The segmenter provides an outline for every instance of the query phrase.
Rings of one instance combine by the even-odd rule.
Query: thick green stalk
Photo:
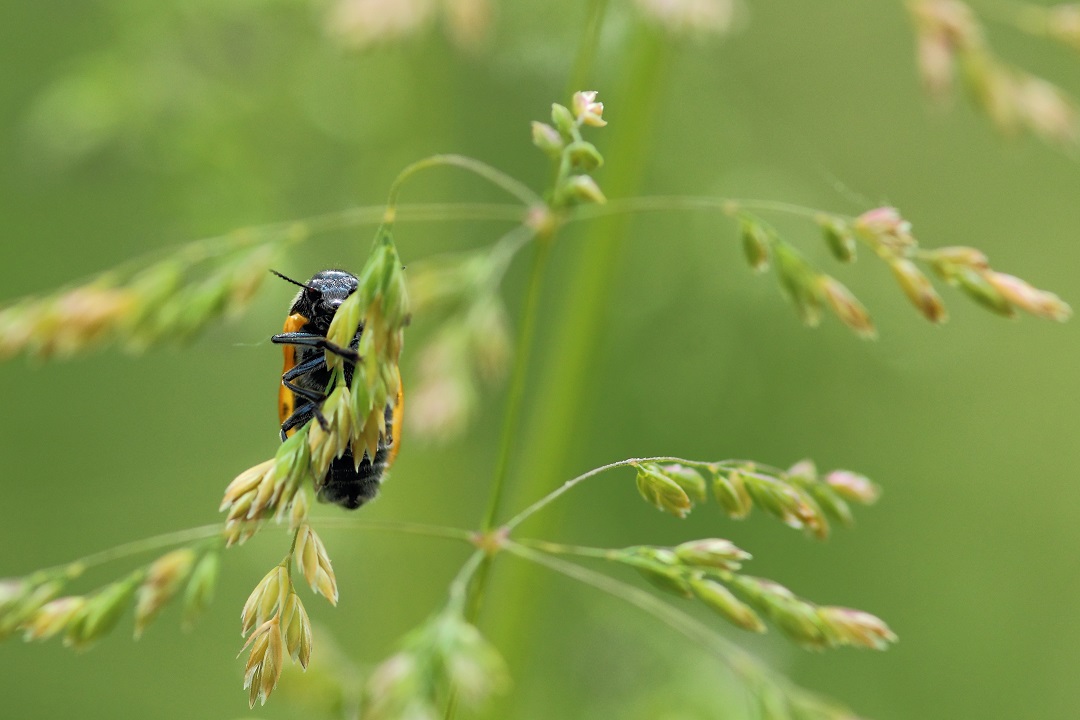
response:
[[[562,305],[553,324],[554,338],[547,345],[551,350],[543,365],[545,372],[535,391],[535,401],[526,442],[520,457],[529,458],[529,472],[514,488],[510,507],[522,507],[539,499],[564,479],[578,440],[588,437],[579,424],[591,362],[608,306],[611,283],[618,269],[618,249],[626,228],[625,216],[600,219],[581,242],[570,246],[575,257],[569,263]],[[625,75],[627,83],[622,92],[607,96],[621,121],[611,120],[612,139],[604,154],[609,158],[607,178],[601,178],[605,192],[611,197],[631,196],[640,184],[647,157],[648,121],[661,90],[665,63],[663,40],[644,26],[630,44],[633,54]],[[518,675],[527,676],[525,645],[537,624],[530,617],[545,606],[543,595],[527,579],[528,568],[510,567],[504,582],[500,582],[499,606],[509,610],[501,615],[491,634]],[[559,519],[550,509],[532,522],[536,536],[551,537]]]
[[[500,509],[510,468],[510,458],[522,423],[528,365],[535,333],[539,302],[544,274],[557,230],[540,237],[530,273],[527,295],[515,348],[515,358],[504,417],[504,422],[489,501],[481,526],[485,533],[493,528]],[[607,7],[607,0],[591,0],[588,10],[585,30],[571,74],[568,94],[583,89],[577,85],[584,83],[592,63]],[[479,614],[489,577],[491,558],[487,558],[478,569],[470,600],[467,616],[470,622],[475,622]],[[453,716],[451,710],[446,717]]]
[[[511,456],[522,424],[526,382],[538,315],[538,310],[545,272],[551,252],[552,237],[541,237],[536,245],[530,270],[526,297],[514,350],[514,361],[504,414],[504,421],[488,505],[481,523],[481,531],[488,532],[493,528],[501,503],[509,473]],[[481,608],[488,580],[492,558],[486,557],[477,571],[466,617],[471,622],[475,622]]]
[[[540,380],[529,443],[523,455],[532,459],[529,476],[515,494],[513,506],[520,507],[541,497],[567,475],[567,462],[575,437],[583,437],[575,419],[581,416],[581,400],[587,396],[585,383],[607,310],[611,284],[618,267],[618,250],[628,222],[626,216],[612,216],[599,221],[573,250],[578,257],[568,264],[570,275],[556,324],[555,339],[547,345],[554,350],[544,365],[546,372]],[[644,27],[634,42],[635,57],[626,76],[631,82],[630,89],[612,102],[623,122],[612,122],[612,141],[605,153],[609,159],[608,167],[612,172],[603,184],[606,194],[616,198],[630,195],[640,183],[647,156],[648,119],[662,85],[663,55],[662,41]]]
[[[552,244],[551,238],[543,237],[537,242],[530,270],[525,304],[522,311],[523,320],[519,328],[514,351],[514,362],[504,415],[504,421],[488,506],[481,524],[481,529],[485,532],[493,528],[501,502],[509,471],[511,454],[519,433],[523,412],[523,405],[529,362],[532,351],[539,305],[545,271],[550,257]]]

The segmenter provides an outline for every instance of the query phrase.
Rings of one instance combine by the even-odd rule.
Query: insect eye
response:
[[[317,288],[308,286],[306,286],[304,292],[305,297],[312,302],[316,302],[322,298],[323,292]]]

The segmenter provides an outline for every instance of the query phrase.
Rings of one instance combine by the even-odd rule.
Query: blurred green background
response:
[[[617,227],[613,256],[595,277],[605,300],[559,458],[543,458],[537,382],[560,364],[561,321],[574,312],[571,282],[602,225],[579,226],[561,237],[549,275],[514,483],[538,467],[558,469],[547,486],[607,461],[643,454],[754,458],[783,466],[810,455],[822,466],[857,468],[885,486],[883,502],[858,514],[858,527],[818,544],[763,518],[732,524],[706,506],[682,523],[651,510],[636,497],[629,472],[568,496],[558,518],[557,539],[613,546],[722,535],[755,553],[750,569],[819,602],[860,607],[886,617],[902,641],[887,653],[799,651],[778,635],[738,639],[794,679],[875,718],[1068,718],[1080,708],[1080,631],[1077,620],[1079,526],[1077,324],[1000,320],[945,290],[952,321],[938,329],[917,317],[879,262],[836,269],[809,226],[780,223],[810,256],[850,285],[874,313],[882,339],[862,343],[829,318],[818,331],[803,330],[770,278],[754,278],[744,266],[731,225],[714,213],[636,216]],[[542,188],[548,164],[529,143],[528,124],[565,95],[586,16],[584,2],[498,2],[486,28],[467,14],[474,2],[438,4],[438,17],[404,38],[367,47],[335,3],[258,0],[23,2],[0,3],[0,296],[6,299],[53,288],[145,252],[240,227],[380,202],[399,168],[434,151],[470,154]],[[1004,140],[962,101],[945,114],[928,109],[918,90],[910,27],[900,2],[750,3],[744,28],[726,38],[665,32],[627,0],[612,0],[585,86],[600,89],[610,128],[592,134],[609,162],[596,177],[610,193],[718,195],[780,199],[853,214],[884,201],[901,207],[925,245],[973,244],[987,251],[995,265],[1078,303],[1080,165],[1034,139]],[[274,452],[280,351],[269,344],[293,292],[268,282],[244,319],[213,328],[187,349],[156,349],[137,359],[110,350],[63,363],[8,362],[4,368],[3,499],[0,503],[0,575],[16,575],[144,536],[214,521],[221,489],[236,473]],[[536,569],[517,591],[507,586],[511,557],[501,561],[482,624],[507,651],[516,684],[492,718],[739,718],[746,701],[718,662],[634,609]],[[249,590],[281,553],[285,536],[269,531],[226,557],[224,581],[208,617],[187,635],[171,610],[135,645],[125,625],[86,655],[59,645],[0,645],[0,715],[11,718],[313,718],[279,698],[250,714],[241,685],[239,610]],[[331,637],[361,670],[390,654],[398,638],[438,606],[465,548],[365,531],[325,530],[342,591],[338,609],[309,600],[319,643]],[[483,398],[479,422],[448,446],[406,441],[384,495],[363,516],[475,527],[485,506],[504,400],[502,388]],[[406,263],[440,251],[486,246],[503,230],[495,223],[402,224],[397,241]],[[328,266],[359,268],[372,231],[362,228],[309,241],[277,268],[300,278]],[[1080,92],[1077,54],[997,28],[994,45],[1005,55]],[[409,186],[404,201],[503,200],[499,193],[447,169]],[[525,263],[518,262],[505,289],[512,312],[521,305]],[[425,2],[353,2],[402,15]],[[419,317],[405,354],[433,329]],[[90,578],[104,582],[129,566],[122,563]]]

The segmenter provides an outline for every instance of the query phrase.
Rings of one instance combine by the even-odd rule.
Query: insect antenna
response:
[[[275,270],[271,269],[269,271],[273,274],[284,280],[307,290],[313,293],[322,294],[321,290],[315,287],[295,280]]]

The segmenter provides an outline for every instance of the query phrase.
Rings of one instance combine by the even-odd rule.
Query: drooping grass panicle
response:
[[[728,622],[742,629],[760,633],[766,630],[760,616],[768,618],[786,635],[801,645],[814,649],[822,649],[848,645],[881,650],[897,639],[881,619],[862,611],[828,606],[819,606],[797,597],[781,585],[772,581],[739,574],[742,565],[751,555],[724,538],[709,538],[682,543],[676,547],[638,546],[616,549],[589,548],[542,541],[518,540],[512,542],[553,554],[566,554],[597,558],[633,567],[652,585],[665,592],[686,599],[696,599]]]
[[[187,341],[221,317],[235,318],[247,307],[281,253],[292,245],[325,231],[379,223],[386,211],[381,205],[355,208],[296,221],[253,227],[189,243],[178,248],[130,262],[59,291],[3,303],[0,314],[0,360],[23,354],[47,358],[64,358],[114,343],[129,352],[140,352],[154,346]],[[468,219],[522,222],[528,211],[509,205],[458,203],[440,203],[397,207],[395,217],[403,220]]]
[[[980,305],[998,314],[1012,316],[1018,308],[1037,317],[1063,321],[1071,317],[1071,308],[1055,294],[1035,288],[1019,278],[992,270],[984,253],[970,247],[944,247],[931,250],[921,248],[912,231],[912,225],[896,208],[885,206],[869,210],[854,218],[817,211],[812,213],[828,249],[841,262],[854,263],[856,243],[861,242],[888,265],[897,284],[917,310],[932,323],[943,323],[948,317],[944,302],[928,276],[927,271],[959,289]],[[725,211],[736,216],[739,234],[747,260],[753,270],[761,271],[773,263],[781,286],[793,303],[802,321],[809,326],[819,325],[822,309],[827,309],[856,334],[864,338],[876,338],[877,331],[869,312],[859,299],[840,281],[812,265],[796,247],[782,238],[772,225],[746,208],[753,202],[726,201]],[[777,211],[791,211],[783,206],[774,206]],[[797,213],[809,217],[811,211]]]
[[[549,547],[549,552],[543,552],[515,541],[508,541],[505,548],[514,555],[542,566],[600,590],[641,609],[703,648],[727,665],[748,687],[755,702],[760,705],[763,718],[798,718],[809,720],[851,720],[856,717],[849,709],[834,701],[823,698],[791,683],[788,679],[773,672],[751,655],[713,630],[707,625],[653,594],[609,576],[557,557],[558,551]],[[697,597],[707,606],[738,626],[756,632],[760,626],[747,616],[740,618],[737,613],[729,614],[736,605],[722,609],[718,606],[726,601],[709,586],[699,583],[702,593]]]
[[[298,555],[302,550],[299,539],[305,529],[301,528],[294,533],[296,540],[288,555],[262,578],[249,596],[241,612],[241,634],[248,638],[241,652],[251,648],[244,672],[244,687],[249,693],[249,704],[253,707],[256,701],[264,704],[277,685],[284,667],[284,657],[288,656],[305,670],[310,662],[313,644],[313,633],[307,612],[294,588],[290,568],[294,559],[298,566],[304,567]]]
[[[88,593],[60,596],[84,572],[86,565],[80,560],[52,570],[35,572],[27,577],[0,583],[0,641],[20,632],[26,640],[44,640],[63,635],[65,644],[81,650],[91,646],[115,628],[129,607],[134,606],[136,638],[140,637],[166,606],[183,594],[185,625],[191,625],[210,600],[217,580],[216,549],[205,540],[195,540],[129,572],[119,579]]]
[[[1007,63],[998,57],[987,40],[985,28],[973,6],[958,0],[910,0],[908,7],[915,25],[918,68],[928,94],[937,101],[949,100],[958,76],[977,106],[1001,132],[1011,135],[1025,129],[1050,143],[1075,151],[1080,143],[1080,111],[1074,99],[1053,83]],[[1043,7],[1015,2],[1010,21],[1020,28],[1080,47],[1080,11],[1074,6]]]
[[[23,299],[0,310],[0,357],[7,358],[24,352],[39,357],[68,357],[112,342],[129,351],[140,351],[157,344],[188,341],[209,323],[225,315],[235,316],[247,306],[263,280],[266,268],[280,247],[272,240],[256,244],[238,240],[233,248],[223,253],[211,253],[198,243],[148,265],[123,267],[104,273],[86,283],[42,297]]]
[[[853,521],[848,501],[854,497],[865,504],[875,501],[878,494],[876,487],[863,477],[846,471],[837,471],[821,479],[811,461],[804,461],[786,471],[750,461],[733,460],[713,462],[679,460],[674,462],[632,460],[625,463],[637,468],[637,485],[639,493],[650,504],[677,517],[685,517],[696,504],[706,502],[709,487],[722,511],[732,519],[743,519],[756,506],[790,526],[819,538],[828,537],[830,519],[849,526]],[[847,485],[859,485],[862,492],[847,492]],[[827,478],[835,477],[842,490],[832,485]]]
[[[350,451],[356,463],[374,456],[388,432],[386,410],[401,392],[400,356],[411,313],[410,292],[392,233],[401,183],[415,172],[442,164],[465,168],[504,188],[526,205],[518,227],[488,250],[415,287],[421,299],[451,301],[460,311],[441,338],[438,359],[455,370],[459,393],[470,354],[495,371],[507,362],[506,316],[497,290],[510,260],[527,242],[548,242],[563,223],[586,216],[608,201],[593,175],[605,162],[596,146],[584,139],[583,130],[607,125],[595,91],[575,93],[568,106],[553,104],[550,123],[533,123],[532,142],[552,159],[554,177],[546,199],[494,168],[462,156],[435,156],[411,165],[395,181],[373,248],[358,276],[358,287],[338,309],[326,333],[326,365],[332,372],[316,418],[292,432],[271,458],[239,474],[226,489],[220,510],[226,514],[222,545],[242,543],[270,519],[288,523],[294,541],[285,557],[260,580],[241,609],[241,632],[249,652],[243,676],[250,703],[264,702],[277,686],[286,655],[306,669],[312,657],[312,625],[293,583],[294,567],[315,593],[338,602],[337,580],[324,543],[308,520],[311,503],[333,461]],[[609,550],[510,540],[517,526],[584,481],[614,468],[633,467],[639,494],[653,507],[681,519],[712,495],[729,519],[745,518],[755,507],[816,538],[827,537],[831,522],[852,523],[851,503],[874,503],[879,491],[867,478],[844,470],[821,475],[809,460],[784,470],[744,460],[704,461],[657,456],[619,461],[575,477],[498,527],[493,527],[505,473],[497,469],[489,515],[472,541],[477,549],[452,584],[448,605],[405,639],[402,649],[375,672],[367,685],[367,718],[435,718],[456,703],[476,710],[505,684],[505,664],[473,623],[474,591],[486,575],[478,570],[505,549],[604,589],[623,586],[543,553],[575,553],[632,566],[657,587],[701,604],[738,628],[761,633],[767,619],[797,642],[812,649],[850,645],[881,650],[897,638],[881,619],[857,609],[811,604],[773,581],[740,574],[751,555],[722,537],[692,540],[670,547],[639,545]],[[19,338],[14,350],[38,349],[45,354],[73,352],[110,339],[135,347],[190,334],[251,297],[280,242],[229,243],[210,260],[204,279],[192,281],[188,271],[208,257],[173,257],[116,280],[111,275],[43,305],[25,304],[0,312],[0,332]],[[63,634],[76,647],[88,646],[115,626],[128,606],[134,604],[137,635],[182,591],[186,623],[197,615],[211,599],[221,565],[217,547],[203,552],[180,547],[91,594],[60,596],[68,577],[53,574],[0,584],[0,636],[19,630],[34,639]],[[839,262],[854,262],[859,242],[888,264],[905,294],[933,322],[944,320],[944,306],[920,264],[993,310],[1007,315],[1015,309],[1063,320],[1070,310],[1058,297],[991,269],[983,254],[969,248],[920,249],[908,221],[895,209],[883,206],[853,218],[796,207],[794,213],[816,223],[827,248]],[[755,271],[773,267],[805,323],[815,325],[827,309],[858,334],[871,338],[876,330],[864,306],[844,285],[821,271],[755,212],[792,211],[784,204],[712,200],[704,205],[737,217],[744,252]],[[835,717],[775,683],[764,683],[761,702],[812,717]],[[625,595],[690,635],[702,635],[700,625],[635,587]],[[478,285],[465,291],[452,286],[472,281]],[[427,533],[461,539],[460,532]],[[43,325],[25,325],[37,313]]]
[[[819,650],[845,646],[882,650],[897,641],[897,637],[881,619],[864,611],[832,606],[820,606],[798,597],[785,587],[769,580],[733,573],[727,582],[753,607],[766,616],[789,638],[807,649]]]

